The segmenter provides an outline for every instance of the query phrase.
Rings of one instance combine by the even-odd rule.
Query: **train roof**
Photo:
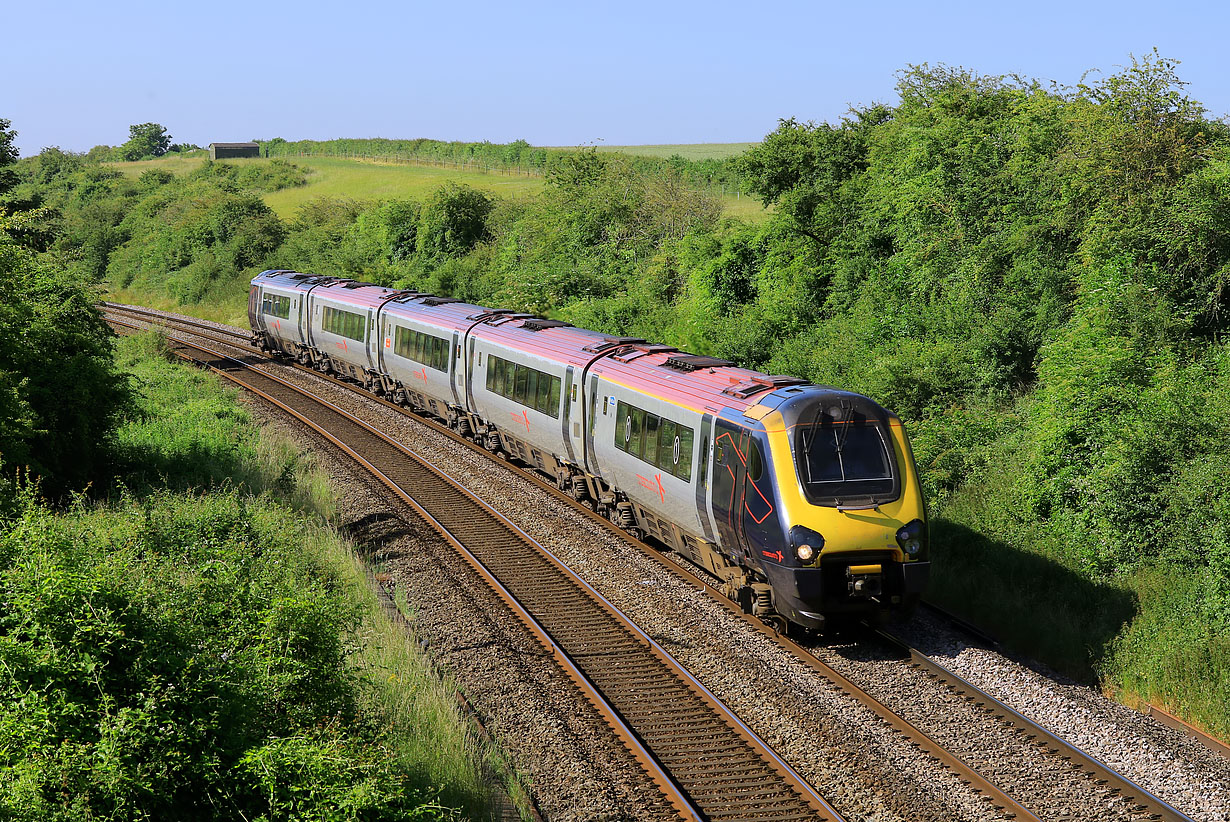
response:
[[[565,365],[582,367],[593,361],[591,373],[636,391],[700,412],[729,408],[741,412],[759,404],[777,406],[799,396],[819,393],[859,396],[785,375],[770,375],[736,366],[719,358],[697,355],[638,338],[617,337],[529,314],[485,307],[411,290],[403,291],[341,278],[317,277],[288,270],[263,271],[252,282],[285,285],[319,286],[330,299],[363,307],[374,307],[387,302],[389,314],[413,319],[450,330],[463,331],[472,328],[475,337]]]

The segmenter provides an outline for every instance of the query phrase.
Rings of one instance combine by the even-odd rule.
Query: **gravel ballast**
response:
[[[276,365],[278,376],[306,384],[426,456],[555,552],[679,659],[845,814],[864,819],[996,819],[986,803],[808,668],[718,604],[577,511],[542,493],[535,485],[427,427],[365,397],[299,371]],[[1200,821],[1230,820],[1230,763],[1184,735],[1081,686],[1069,683],[974,643],[936,619],[922,614],[903,633],[909,641],[956,673]],[[1120,801],[1103,795],[1021,742],[1018,736],[971,715],[898,662],[829,642],[817,645],[816,653],[857,681],[873,683],[882,699],[943,741],[946,733],[965,746],[966,760],[1023,801],[1013,788],[1035,791],[1048,818],[1137,818]],[[446,546],[429,547],[421,532],[391,551],[388,567],[404,593],[415,590],[416,624],[450,673],[473,648],[490,642],[512,620],[494,597],[465,621],[465,639],[447,640],[458,585],[473,600],[483,599]],[[508,636],[500,636],[508,651],[496,661],[487,660],[478,678],[504,682],[490,698],[467,693],[483,713],[520,676],[542,684],[551,678],[527,661],[532,654]],[[561,809],[598,783],[582,777],[557,800],[541,800],[549,818],[647,818],[625,802],[637,789],[608,787],[598,793],[611,798],[596,815],[558,816]],[[576,712],[565,711],[547,724],[560,730],[560,745],[582,744],[593,737],[569,727]],[[360,478],[339,468],[331,470],[349,498]],[[489,723],[502,738],[511,718]],[[532,707],[542,694],[526,694]],[[540,657],[538,666],[555,669]]]

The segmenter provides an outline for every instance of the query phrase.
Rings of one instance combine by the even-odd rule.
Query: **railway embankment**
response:
[[[457,819],[483,815],[490,803],[482,756],[448,688],[384,614],[350,546],[326,523],[335,510],[327,480],[286,441],[258,436],[251,416],[213,378],[165,360],[156,334],[121,342],[120,365],[134,379],[136,406],[114,435],[114,483],[62,509],[49,507],[31,486],[19,489],[16,508],[0,525],[0,771],[0,815],[14,819],[138,818],[192,814],[201,818],[318,818],[347,807],[362,815]]]

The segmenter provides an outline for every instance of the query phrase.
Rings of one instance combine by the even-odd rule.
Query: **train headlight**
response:
[[[824,537],[815,531],[804,526],[796,525],[790,529],[789,538],[790,545],[796,558],[803,564],[810,564],[816,561],[824,546],[825,542]]]
[[[925,525],[921,520],[916,519],[897,530],[896,537],[898,543],[905,553],[911,557],[917,557],[921,552],[924,546],[925,536]]]

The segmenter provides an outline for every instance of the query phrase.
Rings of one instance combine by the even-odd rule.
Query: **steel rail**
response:
[[[179,356],[209,369],[249,391],[299,421],[358,463],[419,516],[465,558],[467,562],[515,614],[539,643],[543,645],[626,746],[683,819],[700,820],[705,818],[691,803],[643,744],[572,659],[550,636],[541,625],[486,568],[465,545],[390,477],[343,441],[291,406],[222,368],[176,350]],[[185,346],[216,357],[234,362],[251,371],[250,366],[230,356],[181,340],[173,340],[172,347]],[[382,434],[323,398],[311,397],[319,404],[340,415],[351,417],[352,421],[384,438]],[[308,393],[272,375],[262,374],[268,378],[311,398]],[[137,328],[121,321],[110,321],[114,324]]]
[[[1100,760],[1052,733],[901,639],[878,628],[875,632],[881,639],[909,655],[913,667],[922,669],[931,677],[998,721],[1005,723],[1025,735],[1030,742],[1069,762],[1073,768],[1082,770],[1086,777],[1105,780],[1109,791],[1121,795],[1127,800],[1136,804],[1135,809],[1153,819],[1169,822],[1192,822],[1191,818],[1159,798],[1132,780],[1111,768]]]
[[[901,733],[925,753],[989,800],[993,807],[1018,820],[1039,820],[1037,816],[922,731],[865,692],[849,679],[817,658],[808,650],[755,617],[745,613],[710,581],[687,564],[643,541],[635,539],[605,518],[558,489],[532,469],[518,467],[506,461],[492,459],[493,463],[502,466],[537,485],[540,489],[607,529],[694,586],[712,594],[715,601],[868,708],[897,732]],[[1116,786],[1125,797],[1138,797],[1137,804],[1147,816],[1169,822],[1191,822],[1190,818],[1127,778],[1014,711],[944,668],[945,674],[935,674],[959,681],[978,696],[1017,716],[1031,728],[1022,732],[1046,737],[1038,747],[1047,746],[1049,752],[1062,757],[1087,760],[1094,776]],[[491,459],[490,452],[439,423],[372,394],[347,381],[321,374],[312,369],[294,363],[295,367],[327,380],[396,411]],[[916,664],[923,665],[919,657],[938,667],[943,668],[915,649],[905,646]],[[985,634],[972,626],[966,626],[976,636],[986,638]],[[219,331],[188,320],[182,324]],[[166,315],[144,312],[165,321]],[[894,645],[902,642],[894,638]]]
[[[245,333],[236,331],[229,327],[222,327],[202,321],[177,315],[170,317],[164,314],[145,308],[107,302],[99,303],[107,311],[131,315],[139,318],[160,321],[164,324],[169,324],[169,322],[208,332],[217,338],[224,338],[243,340],[245,345],[250,345],[252,337],[251,332]]]
[[[231,356],[182,340],[172,340],[173,346],[184,346],[232,363],[324,407],[416,461],[422,469],[437,476],[535,549],[640,642],[690,688],[750,749],[754,750],[803,801],[812,811],[802,817],[790,816],[782,818],[814,818],[838,821],[842,818],[802,777],[663,648],[542,545],[427,459],[327,400]],[[364,466],[412,508],[455,548],[542,643],[596,706],[620,736],[627,734],[636,744],[628,746],[684,818],[715,819],[713,808],[706,812],[696,807],[643,742],[640,732],[626,723],[617,707],[609,703],[578,664],[467,545],[386,473],[301,413],[226,370],[209,363],[202,363],[266,399],[312,428]],[[138,327],[113,319],[114,324]],[[761,818],[761,809],[750,809]]]
[[[1148,702],[1143,702],[1141,711],[1160,723],[1193,739],[1214,753],[1224,758],[1230,759],[1230,745],[1208,734],[1199,728],[1172,714],[1163,708]],[[997,649],[1001,647],[999,640],[982,628],[955,614],[931,602],[924,601],[919,604],[942,620],[991,648]]]

